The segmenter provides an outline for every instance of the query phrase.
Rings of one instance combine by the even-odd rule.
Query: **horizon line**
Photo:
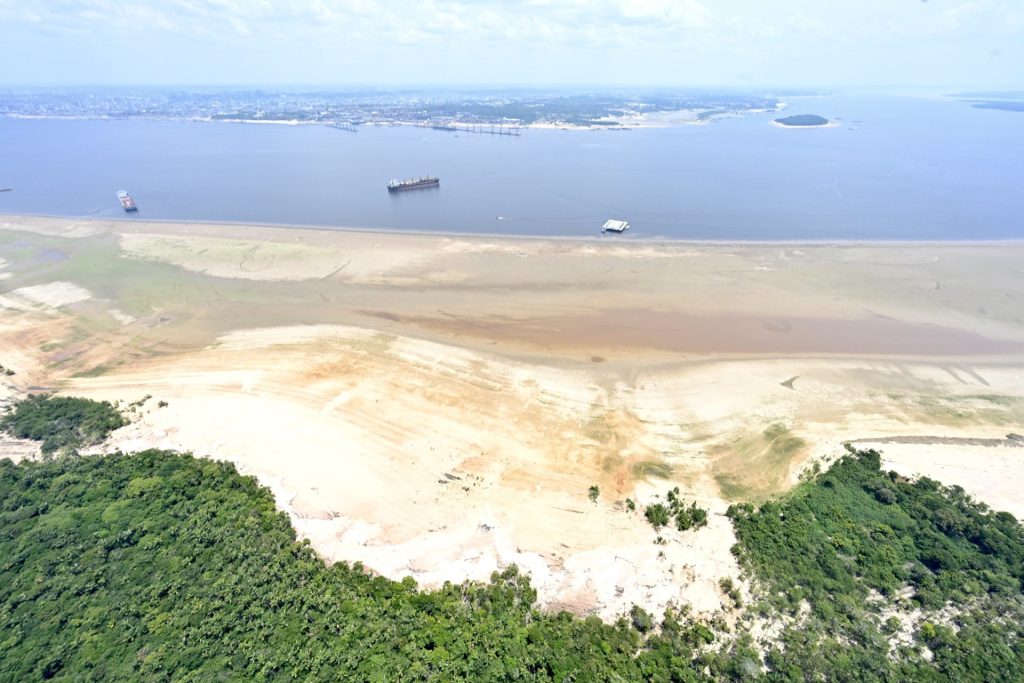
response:
[[[799,85],[779,83],[773,84],[639,84],[568,82],[560,83],[534,83],[524,82],[490,83],[468,81],[456,83],[367,83],[323,82],[295,83],[270,82],[172,83],[0,83],[0,89],[165,89],[173,88],[192,89],[277,89],[300,90],[320,89],[329,90],[449,90],[461,88],[475,90],[556,90],[560,89],[613,90],[642,90],[646,91],[667,90],[815,90],[950,90],[1024,92],[1024,84],[1006,85],[928,84],[807,84]]]

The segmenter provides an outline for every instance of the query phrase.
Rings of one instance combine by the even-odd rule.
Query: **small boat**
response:
[[[630,228],[630,224],[626,221],[610,219],[605,222],[602,228],[602,232],[622,233]]]
[[[137,211],[138,208],[134,200],[127,191],[119,190],[116,195],[123,209],[127,212]]]

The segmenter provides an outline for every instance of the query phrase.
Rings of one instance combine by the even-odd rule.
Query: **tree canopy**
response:
[[[120,412],[110,403],[75,397],[56,397],[49,394],[34,394],[15,404],[12,409],[0,419],[0,430],[8,431],[16,437],[40,441],[43,454],[48,455],[60,452],[75,453],[80,448],[100,443],[110,432],[127,424]]]
[[[758,508],[746,503],[729,508],[738,539],[734,550],[750,581],[749,601],[730,580],[720,587],[731,599],[735,627],[720,616],[707,622],[689,615],[684,607],[654,616],[637,607],[615,624],[539,610],[528,578],[510,566],[486,584],[448,584],[437,590],[419,590],[413,580],[394,581],[373,576],[358,564],[324,564],[305,542],[298,542],[286,515],[276,510],[271,493],[226,463],[152,450],[132,455],[65,457],[18,464],[0,460],[0,680],[310,681],[767,681],[1024,680],[1024,531],[1011,515],[989,511],[956,487],[944,487],[926,477],[914,482],[880,470],[878,452],[851,452],[825,474]],[[775,634],[763,644],[755,642],[756,624],[775,624]],[[25,415],[37,415],[39,402],[53,400],[33,398]],[[53,408],[49,416],[59,423],[67,413]],[[679,505],[689,520],[695,507]]]

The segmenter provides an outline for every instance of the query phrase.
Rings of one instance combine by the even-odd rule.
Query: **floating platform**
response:
[[[602,228],[602,232],[622,233],[630,228],[629,222],[621,220],[609,219],[604,224]]]
[[[117,192],[117,197],[123,209],[127,212],[131,212],[139,210],[136,203],[127,191],[122,190]]]

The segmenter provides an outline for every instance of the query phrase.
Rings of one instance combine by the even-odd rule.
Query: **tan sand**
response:
[[[1024,248],[1016,245],[710,245],[602,240],[506,239],[222,226],[0,217],[0,257],[13,262],[12,242],[33,265],[0,284],[0,294],[63,282],[93,295],[58,308],[0,309],[0,362],[18,370],[11,393],[42,385],[97,398],[130,401],[152,395],[109,446],[173,448],[230,460],[271,487],[299,530],[326,558],[361,562],[389,577],[414,576],[425,585],[482,577],[512,562],[529,569],[544,605],[615,618],[636,602],[657,613],[672,601],[711,612],[720,606],[718,578],[740,574],[729,551],[734,539],[724,511],[731,500],[761,499],[786,490],[815,458],[838,455],[845,440],[913,436],[977,439],[1024,431],[1024,380],[1021,263]],[[1015,490],[1024,459],[983,446],[946,446],[935,460],[913,443],[885,443],[887,466],[958,483],[993,505],[1020,510],[1024,494]],[[648,503],[674,486],[713,511],[708,529],[666,533],[664,547],[640,514],[624,511],[627,496]],[[602,490],[596,505],[586,498],[592,483]],[[25,242],[51,257],[25,256]]]

